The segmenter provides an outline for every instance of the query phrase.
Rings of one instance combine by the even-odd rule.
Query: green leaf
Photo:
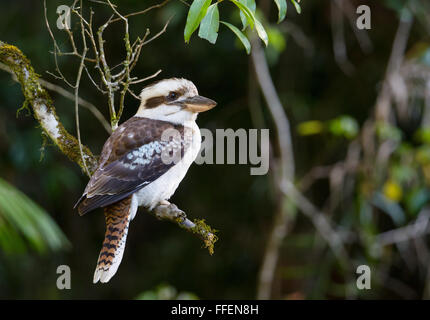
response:
[[[295,7],[296,10],[298,14],[301,14],[301,9],[300,5],[295,1],[297,0],[291,0],[291,1]]]
[[[287,12],[287,4],[286,0],[274,0],[278,8],[278,23],[279,23],[284,20]]]
[[[190,7],[188,12],[187,19],[184,31],[184,39],[186,43],[188,43],[192,34],[198,27],[203,18],[206,14],[208,8],[211,3],[211,0],[194,0]]]
[[[222,23],[231,29],[236,35],[245,47],[247,54],[249,54],[251,49],[251,46],[249,41],[247,38],[238,28],[231,24],[223,21],[220,22]]]
[[[331,133],[337,136],[343,136],[347,138],[347,139],[351,139],[355,137],[358,133],[359,127],[357,122],[354,118],[344,115],[346,116],[340,116],[334,119],[329,122],[329,128]]]
[[[260,38],[265,44],[267,47],[268,43],[268,37],[267,33],[264,28],[260,21],[256,19],[255,20],[255,25],[257,33]]]
[[[387,123],[388,122],[378,122],[376,125],[376,132],[378,137],[383,140],[387,140],[389,139],[394,140],[398,142],[402,139],[402,131],[398,128],[397,127]]]
[[[255,16],[254,14],[248,6],[244,4],[245,0],[238,1],[236,0],[229,0],[232,2],[239,8],[241,13],[243,14],[246,19],[247,24],[244,24],[244,20],[242,20],[243,27],[243,31],[246,27],[248,23],[253,30],[255,21]]]
[[[256,4],[255,0],[237,0],[241,3],[247,7],[251,12],[255,14],[256,8]],[[243,25],[242,30],[245,30],[246,28],[249,24],[247,18],[244,13],[240,9],[240,17]]]
[[[297,127],[298,134],[303,136],[312,135],[318,134],[324,131],[324,124],[320,121],[314,120],[310,120],[312,121],[307,121],[300,123]]]
[[[210,43],[215,44],[215,43],[217,39],[219,27],[219,12],[217,2],[209,7],[205,16],[201,22],[199,31],[198,35],[200,38],[208,40]]]
[[[273,27],[269,27],[267,31],[268,32],[269,42],[269,46],[273,47],[276,52],[280,53],[284,51],[286,47],[286,41],[284,36],[282,32],[277,28]]]
[[[242,3],[236,0],[229,0],[231,1],[243,12],[245,16],[247,21],[252,29],[255,25],[258,36],[262,39],[266,46],[268,45],[268,36],[263,26],[260,21],[256,18],[254,13],[246,6]]]

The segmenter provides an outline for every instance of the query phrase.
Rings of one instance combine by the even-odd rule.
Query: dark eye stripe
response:
[[[147,99],[145,104],[145,108],[149,109],[157,107],[162,104],[169,101],[173,101],[177,99],[183,95],[187,92],[187,90],[184,86],[178,89],[179,90],[169,92],[168,96],[167,97],[163,96],[158,96]]]
[[[165,101],[165,97],[163,96],[156,96],[158,97],[153,97],[146,100],[145,107],[149,109],[154,108],[164,103]]]

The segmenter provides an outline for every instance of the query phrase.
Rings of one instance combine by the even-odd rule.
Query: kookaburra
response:
[[[216,104],[213,100],[200,96],[194,84],[186,79],[172,78],[154,83],[144,88],[140,94],[141,102],[137,113],[119,126],[105,142],[100,158],[98,167],[92,176],[82,196],[77,203],[80,216],[99,207],[104,207],[106,226],[105,237],[95,270],[93,282],[108,282],[116,272],[121,262],[124,250],[129,224],[134,217],[139,205],[151,210],[159,204],[165,204],[173,194],[200,150],[201,138],[200,130],[195,121],[199,113],[213,108]],[[164,161],[163,154],[170,154],[176,151],[180,156],[179,161]],[[167,131],[175,129],[179,134],[163,136]]]

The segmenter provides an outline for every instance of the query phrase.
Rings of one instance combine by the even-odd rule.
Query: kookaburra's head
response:
[[[187,121],[194,121],[198,113],[203,112],[215,107],[216,102],[210,99],[198,95],[197,89],[191,81],[184,79],[172,78],[159,81],[148,86],[143,89],[140,95],[141,103],[136,116],[182,124]]]

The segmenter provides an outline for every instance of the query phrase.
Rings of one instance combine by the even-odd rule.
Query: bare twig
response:
[[[280,155],[279,165],[281,173],[278,183],[279,190],[291,201],[310,219],[321,236],[328,244],[345,269],[348,267],[348,256],[341,237],[331,225],[325,215],[321,212],[305,197],[295,188],[292,181],[294,177],[294,163],[292,143],[289,122],[279,98],[270,75],[266,59],[265,59],[263,50],[258,40],[254,38],[252,42],[252,58],[257,79],[273,118],[277,132],[277,137],[279,141]],[[287,232],[287,227],[290,217],[285,210],[279,210],[274,219],[274,226],[270,233],[268,243],[264,255],[263,262],[260,273],[257,296],[260,299],[266,299],[270,298],[279,252],[279,247]]]
[[[271,78],[264,52],[259,41],[254,38],[252,44],[253,44],[252,57],[257,78],[259,84],[272,116],[277,131],[277,135],[279,139],[279,147],[281,155],[280,157],[281,161],[280,165],[282,166],[280,180],[287,179],[293,179],[295,170],[293,149],[289,121],[285,113],[284,109],[276,91],[276,89]]]
[[[284,20],[280,26],[279,26],[282,31],[286,32],[291,35],[298,45],[302,47],[304,51],[307,56],[311,56],[313,55],[315,50],[314,45],[309,37],[305,34],[301,28],[292,22],[287,20]]]
[[[344,24],[342,12],[344,3],[344,1],[339,1],[331,1],[331,23],[333,38],[333,48],[335,59],[337,63],[344,73],[350,75],[355,69],[351,62],[348,59],[345,41],[344,28]]]
[[[375,111],[377,120],[387,122],[390,114],[391,94],[390,85],[392,78],[399,69],[401,65],[409,36],[409,34],[413,21],[413,17],[404,11],[400,18],[399,25],[395,37],[391,53],[382,87],[376,101]]]
[[[154,9],[162,7],[170,1],[171,0],[166,0],[161,3],[156,5],[154,5],[145,9],[141,11],[134,12],[123,16],[125,17],[123,18],[128,18],[134,16],[144,14]],[[120,16],[119,18],[116,18],[111,21],[112,22],[120,21],[121,20]]]
[[[68,133],[59,120],[54,106],[49,95],[39,82],[39,77],[34,71],[29,61],[19,49],[13,46],[0,41],[0,61],[9,67],[15,75],[21,85],[27,103],[31,105],[36,119],[40,124],[43,130],[69,159],[78,164],[84,171],[84,166],[81,155],[79,151],[79,143],[75,137]],[[97,159],[87,147],[82,147],[83,158],[85,159],[89,172],[93,172],[97,166]]]
[[[85,159],[83,153],[80,130],[79,115],[79,89],[83,68],[84,70],[85,58],[88,50],[86,42],[86,38],[84,32],[83,22],[82,18],[80,22],[81,24],[81,30],[84,48],[83,48],[81,61],[79,67],[77,76],[74,89],[75,103],[75,116],[77,136],[79,145],[79,149],[84,169],[89,177],[90,173],[87,167]],[[83,10],[82,5],[82,0],[80,0],[80,5],[81,15]]]
[[[279,189],[283,181],[290,181],[294,176],[294,160],[289,122],[272,81],[265,56],[262,48],[258,40],[254,37],[252,41],[252,59],[258,83],[262,91],[275,124],[279,141],[280,157],[279,164],[280,172],[279,179],[276,183]],[[258,283],[257,296],[258,299],[269,299],[271,294],[275,271],[278,259],[280,245],[286,234],[289,217],[288,213],[281,207],[275,216],[273,227],[270,233],[263,259]]]
[[[342,238],[331,225],[331,224],[324,214],[317,208],[305,197],[296,189],[292,182],[286,181],[281,187],[282,192],[293,201],[302,212],[304,214],[312,221],[318,232],[325,241],[327,242],[334,253],[341,262],[346,262],[348,256],[343,244]]]
[[[374,246],[377,250],[381,247],[413,239],[420,237],[426,234],[430,231],[429,226],[430,210],[427,208],[421,212],[417,219],[408,225],[407,226],[391,230],[385,232],[380,234],[375,237]]]
[[[159,37],[164,33],[165,33],[168,26],[170,22],[173,17],[172,15],[167,21],[161,31],[160,31],[155,35],[143,43],[142,45],[145,45],[151,42]]]
[[[134,93],[130,88],[128,88],[128,92],[136,99],[140,101],[141,100],[139,96]]]
[[[358,29],[356,24],[357,18],[355,10],[355,6],[348,0],[334,0],[338,4],[340,9],[344,12],[344,14],[348,19],[351,29],[352,29],[363,52],[368,53],[372,51],[373,47],[372,43],[366,30],[365,29],[361,30]]]
[[[129,84],[138,84],[149,80],[156,77],[157,76],[163,71],[161,69],[159,70],[153,74],[149,76],[142,79],[137,80],[129,82],[131,83]]]

